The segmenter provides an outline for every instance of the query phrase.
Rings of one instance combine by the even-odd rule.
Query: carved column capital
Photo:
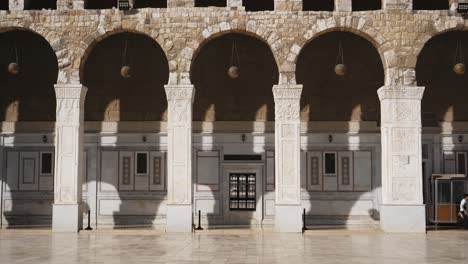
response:
[[[300,101],[302,90],[302,85],[275,85],[273,88],[273,92],[275,104],[275,121],[299,121],[300,117]]]
[[[87,88],[80,84],[55,84],[55,90],[57,102],[56,113],[56,123],[68,123],[77,125],[84,122],[84,107],[85,97],[87,92]]]

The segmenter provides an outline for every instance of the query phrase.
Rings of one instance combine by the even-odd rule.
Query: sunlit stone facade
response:
[[[203,226],[237,226],[272,229],[282,232],[301,232],[304,209],[306,226],[345,226],[351,228],[380,228],[387,232],[425,232],[426,220],[431,218],[432,193],[430,176],[435,173],[466,173],[468,119],[466,75],[453,73],[452,66],[464,62],[463,52],[468,51],[468,22],[457,11],[458,1],[383,0],[379,1],[335,0],[314,5],[301,0],[243,1],[238,0],[216,1],[175,0],[159,1],[130,1],[131,10],[116,10],[117,1],[89,1],[71,0],[42,1],[44,9],[22,0],[10,0],[1,2],[0,21],[0,126],[1,224],[3,228],[18,226],[52,226],[54,231],[76,231],[86,226],[89,213],[92,226],[99,228],[139,226],[163,229],[172,232],[190,232],[200,213]],[[345,76],[338,76],[333,69],[338,62],[346,66]],[[226,73],[231,65],[239,68],[239,77],[233,78]],[[10,63],[17,63],[20,72],[8,71]],[[123,66],[131,67],[129,72],[122,73]]]

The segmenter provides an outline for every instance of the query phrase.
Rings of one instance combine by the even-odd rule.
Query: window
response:
[[[40,155],[40,174],[43,175],[52,175],[53,173],[53,153],[51,152],[41,152]]]
[[[230,210],[256,210],[256,175],[253,173],[231,173],[230,176],[229,191],[230,189],[230,197],[229,206]]]
[[[0,0],[0,10],[9,10],[9,0]]]
[[[220,7],[226,7],[227,5],[227,0],[195,0],[195,7],[207,7],[211,6]]]
[[[303,11],[333,11],[334,9],[334,0],[303,0]]]
[[[24,9],[27,10],[32,10],[51,9],[56,9],[56,1],[58,0],[25,0],[24,3]]]
[[[139,175],[147,175],[148,173],[148,153],[146,152],[137,152],[136,155],[136,174]]]
[[[274,0],[243,0],[243,7],[244,5],[246,11],[254,11],[252,12],[259,11],[273,11],[274,9]]]
[[[167,0],[135,0],[133,8],[167,8]]]
[[[325,169],[324,174],[327,175],[336,175],[336,153],[334,152],[325,152],[324,155],[324,167]]]
[[[457,164],[457,174],[462,174],[466,175],[466,153],[464,152],[457,152],[456,160]]]
[[[85,0],[85,1],[84,5],[85,9],[110,9],[114,7],[117,7],[117,0]]]
[[[352,10],[355,11],[378,10],[381,9],[382,4],[381,1],[382,0],[355,0],[353,1],[352,2]]]
[[[449,9],[449,1],[447,0],[413,0],[413,10],[442,10]]]

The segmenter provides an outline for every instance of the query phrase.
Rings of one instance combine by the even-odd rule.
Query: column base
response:
[[[299,205],[275,205],[275,229],[277,232],[288,233],[298,233],[302,232],[302,207]]]
[[[192,205],[167,205],[166,222],[167,220],[166,227],[166,232],[188,233],[192,232],[192,226],[193,222],[192,217]]]
[[[52,232],[77,232],[81,229],[82,225],[82,215],[81,204],[53,204],[52,228]]]
[[[380,220],[381,229],[385,232],[390,233],[426,233],[426,226],[425,205],[381,205]]]

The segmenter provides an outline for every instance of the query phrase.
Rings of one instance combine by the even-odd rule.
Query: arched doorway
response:
[[[206,40],[199,48],[192,63],[191,78],[196,90],[194,105],[194,145],[196,149],[194,180],[195,185],[194,196],[195,211],[202,210],[203,221],[208,221],[208,225],[245,225],[251,227],[273,221],[273,215],[268,215],[266,207],[274,207],[274,132],[274,105],[272,89],[278,82],[279,75],[275,59],[268,45],[258,37],[241,32],[231,32]],[[238,72],[228,73],[229,69],[233,70],[232,66],[238,67]],[[207,195],[211,196],[207,201]]]
[[[371,42],[361,36],[348,32],[330,32],[320,35],[306,44],[298,56],[296,71],[296,82],[303,85],[301,101],[301,122],[306,129],[303,133],[301,162],[303,170],[302,186],[310,197],[302,202],[307,211],[308,225],[365,225],[372,228],[377,225],[379,205],[379,195],[375,190],[380,187],[380,171],[375,164],[379,164],[380,133],[378,125],[380,106],[377,91],[384,83],[384,73],[382,63],[378,52]]]
[[[118,32],[93,43],[86,52],[82,62],[80,75],[82,82],[88,89],[85,104],[85,132],[96,136],[98,142],[95,147],[86,148],[87,168],[83,196],[99,226],[126,226],[165,227],[164,215],[166,195],[166,150],[162,145],[166,136],[165,123],[167,116],[167,102],[164,86],[168,82],[169,74],[168,62],[163,50],[155,40],[145,35],[131,32]]]

